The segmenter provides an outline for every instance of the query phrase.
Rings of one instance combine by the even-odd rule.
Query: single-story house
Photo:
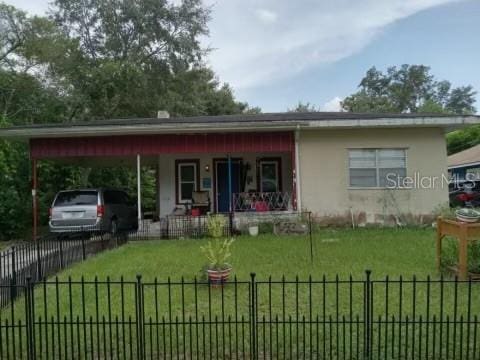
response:
[[[98,121],[28,125],[0,129],[0,138],[28,140],[33,168],[33,194],[36,195],[36,165],[39,160],[48,159],[91,166],[98,165],[134,166],[149,165],[157,170],[157,215],[161,218],[191,203],[194,191],[205,191],[210,200],[209,212],[293,212],[301,210],[311,211],[319,222],[360,225],[408,219],[419,221],[430,219],[434,209],[448,202],[448,186],[439,182],[447,173],[446,132],[480,122],[479,116],[454,116],[415,114],[376,114],[333,112],[295,113],[296,112],[270,114],[184,117],[170,118],[166,115],[158,118],[118,119]],[[141,189],[138,185],[138,202],[141,209]],[[436,177],[436,183],[427,183]]]
[[[479,144],[449,156],[447,161],[449,174],[459,180],[465,179],[468,173],[474,174],[475,178],[480,178],[480,144]]]

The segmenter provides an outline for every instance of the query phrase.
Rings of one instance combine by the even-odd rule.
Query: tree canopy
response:
[[[221,83],[213,71],[205,65],[204,59],[209,50],[202,47],[201,38],[208,35],[209,8],[204,6],[201,0],[168,1],[164,0],[53,0],[48,17],[32,16],[12,6],[0,2],[0,126],[53,122],[67,122],[122,117],[142,117],[155,116],[158,110],[165,110],[174,116],[211,115],[258,112],[259,108],[249,108],[247,104],[236,101],[232,90],[228,84]],[[0,141],[0,186],[3,190],[0,201],[0,238],[17,235],[29,225],[31,219],[29,181],[30,169],[26,144]],[[85,169],[42,161],[39,168],[40,186],[40,204],[42,220],[46,221],[46,211],[56,191],[77,186],[112,186],[134,189],[135,180],[130,170],[121,168]],[[143,176],[146,193],[154,188],[150,171],[146,169]]]
[[[359,85],[359,91],[345,98],[342,104],[343,110],[354,112],[411,113],[450,114],[463,115],[473,114],[477,111],[474,105],[476,92],[471,85],[457,87],[453,87],[449,81],[445,80],[437,81],[430,72],[430,68],[423,65],[403,65],[399,67],[393,66],[382,72],[373,67],[369,69]],[[471,127],[448,134],[447,139],[447,150],[449,154],[457,152],[480,143],[480,126],[472,126]]]
[[[474,106],[476,93],[470,85],[453,88],[450,82],[445,80],[437,81],[431,73],[429,66],[419,65],[409,65],[405,64],[399,67],[390,67],[384,72],[380,71],[373,67],[368,70],[359,85],[359,91],[345,98],[342,103],[343,110],[355,112],[410,113],[430,113],[473,114],[476,110]]]

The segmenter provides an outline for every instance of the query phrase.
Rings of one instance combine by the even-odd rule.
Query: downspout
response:
[[[140,154],[137,154],[137,204],[138,224],[140,230],[140,228],[142,219],[142,215],[141,188],[141,158]]]
[[[301,126],[297,125],[295,133],[295,175],[296,189],[296,193],[297,211],[302,211],[301,186],[300,175],[300,164],[299,147],[300,131],[300,127]]]

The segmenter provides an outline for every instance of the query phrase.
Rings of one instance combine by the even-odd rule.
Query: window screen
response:
[[[406,175],[406,153],[405,149],[353,149],[349,151],[350,187],[394,187],[398,186]]]

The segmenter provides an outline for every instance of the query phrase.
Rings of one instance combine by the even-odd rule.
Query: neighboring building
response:
[[[480,178],[480,144],[457,153],[450,155],[447,162],[449,174],[457,179],[466,179],[466,174],[472,174],[476,179]]]
[[[28,140],[35,170],[37,160],[49,159],[91,166],[131,166],[148,165],[154,167],[157,173],[157,216],[163,217],[191,202],[193,190],[207,191],[211,200],[210,211],[219,212],[233,211],[237,213],[278,211],[291,212],[302,209],[312,211],[316,218],[324,223],[364,225],[370,223],[381,223],[430,220],[433,210],[448,201],[448,187],[440,181],[447,175],[447,161],[445,133],[472,124],[480,123],[480,118],[475,116],[451,116],[416,114],[382,114],[320,113],[280,113],[274,114],[107,120],[76,123],[35,125],[0,129],[0,137]],[[396,189],[387,188],[395,177],[417,179],[413,186]],[[423,188],[418,184],[419,178],[426,179],[423,185],[429,187],[428,179],[438,179],[430,188]]]

